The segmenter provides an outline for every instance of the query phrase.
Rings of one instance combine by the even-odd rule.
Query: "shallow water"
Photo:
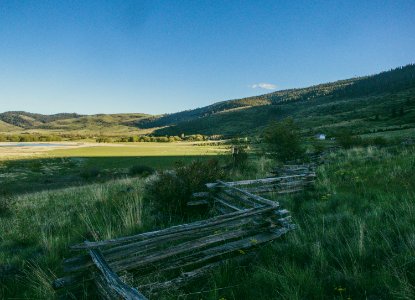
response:
[[[72,145],[64,144],[45,143],[37,143],[23,142],[19,142],[17,143],[0,143],[0,147],[47,147],[66,146],[70,146]]]

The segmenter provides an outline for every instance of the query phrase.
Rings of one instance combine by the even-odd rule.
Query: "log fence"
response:
[[[87,241],[70,247],[79,254],[64,260],[63,265],[66,276],[55,280],[53,286],[57,289],[76,290],[80,283],[90,282],[94,284],[101,299],[147,299],[147,297],[154,297],[164,290],[175,290],[203,277],[212,270],[231,260],[242,261],[252,256],[253,249],[278,238],[294,228],[288,211],[281,208],[279,203],[259,195],[271,191],[280,194],[296,192],[303,189],[314,181],[315,172],[309,168],[307,172],[298,167],[291,169],[298,173],[278,177],[232,182],[219,181],[206,184],[208,192],[195,193],[188,206],[207,205],[220,214],[207,219],[125,237],[100,241]]]

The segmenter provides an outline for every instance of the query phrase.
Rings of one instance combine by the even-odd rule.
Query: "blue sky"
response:
[[[383,71],[415,61],[415,1],[199,1],[195,0],[183,1],[112,1],[0,0],[0,111],[19,110],[42,113],[73,112],[90,114],[97,113],[141,112],[157,114],[199,107],[219,101],[261,94],[275,90],[299,87]]]

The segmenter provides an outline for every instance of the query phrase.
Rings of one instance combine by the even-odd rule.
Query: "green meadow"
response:
[[[131,168],[143,166],[158,170],[170,169],[177,165],[185,164],[195,160],[206,160],[212,157],[221,157],[229,152],[228,146],[212,146],[201,143],[136,143],[127,145],[119,144],[111,144],[107,146],[99,144],[90,144],[80,147],[61,147],[57,149],[38,150],[32,146],[27,153],[23,154],[19,146],[7,151],[7,155],[0,156],[1,184],[0,195],[11,195],[15,193],[21,193],[46,189],[53,189],[96,182],[103,182],[114,179],[129,176]]]
[[[187,156],[210,155],[222,154],[227,150],[223,147],[204,145],[200,143],[187,143],[181,142],[179,143],[135,143],[134,145],[122,144],[118,144],[107,146],[100,146],[84,147],[69,149],[61,149],[48,152],[51,157],[128,157],[132,156],[137,157],[144,156],[142,157],[175,156]]]

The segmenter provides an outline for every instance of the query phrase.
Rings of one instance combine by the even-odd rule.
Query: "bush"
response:
[[[244,148],[245,147],[238,147],[232,146],[232,163],[234,167],[245,167],[248,159],[248,154]]]
[[[143,176],[147,176],[152,174],[156,171],[154,169],[148,166],[142,165],[134,165],[136,166],[132,166],[129,170],[129,174],[132,176],[138,176],[136,175]]]
[[[95,167],[89,167],[91,168],[87,168],[81,171],[80,175],[83,179],[87,180],[99,177],[101,176],[101,171],[99,168]]]
[[[372,139],[372,144],[376,146],[383,147],[381,146],[386,146],[388,143],[387,139],[386,139],[382,137],[376,137]]]
[[[363,144],[363,139],[359,136],[354,136],[349,132],[342,132],[338,134],[337,139],[338,144],[342,147],[346,149],[352,148],[353,147],[362,146]]]
[[[303,156],[304,150],[301,145],[301,140],[300,136],[299,131],[292,118],[288,118],[278,122],[273,122],[265,129],[264,134],[264,139],[268,146],[269,150],[276,154],[278,159],[283,160],[290,160],[299,158]]]
[[[111,143],[112,141],[112,139],[108,137],[101,136],[101,137],[96,138],[96,142],[99,143]]]
[[[312,145],[314,149],[315,153],[319,154],[323,153],[326,148],[325,143],[323,141],[319,140],[314,140],[316,141],[313,141]]]
[[[8,199],[5,197],[0,196],[0,216],[6,215],[10,210],[10,206],[9,199]]]
[[[347,132],[343,132],[338,135],[337,140],[338,144],[342,147],[346,149],[348,149],[354,147],[374,146],[383,147],[381,146],[385,146],[389,143],[388,142],[385,138],[381,137],[369,138],[363,138],[359,136],[353,136],[351,133]]]
[[[147,198],[150,198],[156,212],[161,215],[161,219],[168,217],[183,216],[187,214],[187,202],[190,200],[192,193],[202,191],[206,189],[204,183],[213,182],[224,177],[224,171],[220,166],[218,160],[213,159],[208,161],[194,161],[188,165],[176,167],[174,171],[166,171],[160,174],[157,179],[148,184],[146,191]]]

